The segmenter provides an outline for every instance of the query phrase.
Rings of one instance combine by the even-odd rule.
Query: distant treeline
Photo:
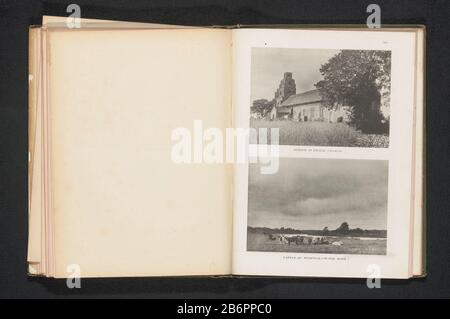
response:
[[[387,238],[387,230],[382,230],[370,229],[370,230],[358,228],[353,229],[349,228],[348,223],[344,222],[341,226],[334,230],[329,230],[327,226],[321,230],[301,230],[290,228],[283,228],[285,227],[278,228],[258,227],[254,227],[248,226],[248,231],[250,232],[264,234],[276,234],[280,233],[285,234],[302,234],[320,236],[343,236],[360,237],[383,238]]]

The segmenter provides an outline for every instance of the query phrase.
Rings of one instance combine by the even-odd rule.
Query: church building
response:
[[[339,106],[334,110],[330,110],[323,104],[323,100],[319,93],[319,90],[316,89],[296,94],[296,84],[291,72],[285,72],[274,97],[275,102],[270,114],[270,120],[281,119],[287,119],[306,122],[309,121],[322,121],[331,123],[344,122],[348,122],[348,107],[344,106]]]

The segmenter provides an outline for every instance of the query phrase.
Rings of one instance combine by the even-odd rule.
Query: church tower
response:
[[[274,97],[275,101],[275,107],[279,107],[283,101],[284,102],[289,96],[297,94],[296,93],[296,85],[295,81],[292,77],[292,73],[290,72],[285,72],[283,78],[280,82],[279,86],[276,92]]]

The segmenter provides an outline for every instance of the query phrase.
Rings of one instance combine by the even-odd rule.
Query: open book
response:
[[[71,276],[74,270],[82,277],[232,275],[244,275],[407,278],[425,275],[424,230],[424,29],[420,27],[373,29],[341,27],[281,27],[199,28],[91,20],[82,21],[81,28],[68,29],[63,19],[45,17],[42,27],[30,27],[29,128],[29,239],[28,256],[29,274],[60,278]]]

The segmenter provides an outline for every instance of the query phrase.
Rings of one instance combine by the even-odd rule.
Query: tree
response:
[[[328,234],[329,230],[328,227],[324,227],[322,231],[322,232],[324,235]]]
[[[257,118],[264,118],[272,109],[273,105],[273,101],[269,101],[266,99],[260,99],[253,101],[251,108],[251,113]]]
[[[388,97],[390,92],[391,55],[389,51],[359,50],[343,50],[334,56],[326,63],[321,66],[320,71],[324,78],[315,85],[320,91],[322,97],[327,108],[332,109],[336,109],[338,105],[345,105],[350,107],[349,121],[358,129],[366,133],[370,133],[380,129],[383,116],[380,110],[380,98],[389,103]]]
[[[343,222],[335,231],[338,233],[342,234],[346,234],[348,233],[350,229],[349,228],[349,224],[347,222]]]

